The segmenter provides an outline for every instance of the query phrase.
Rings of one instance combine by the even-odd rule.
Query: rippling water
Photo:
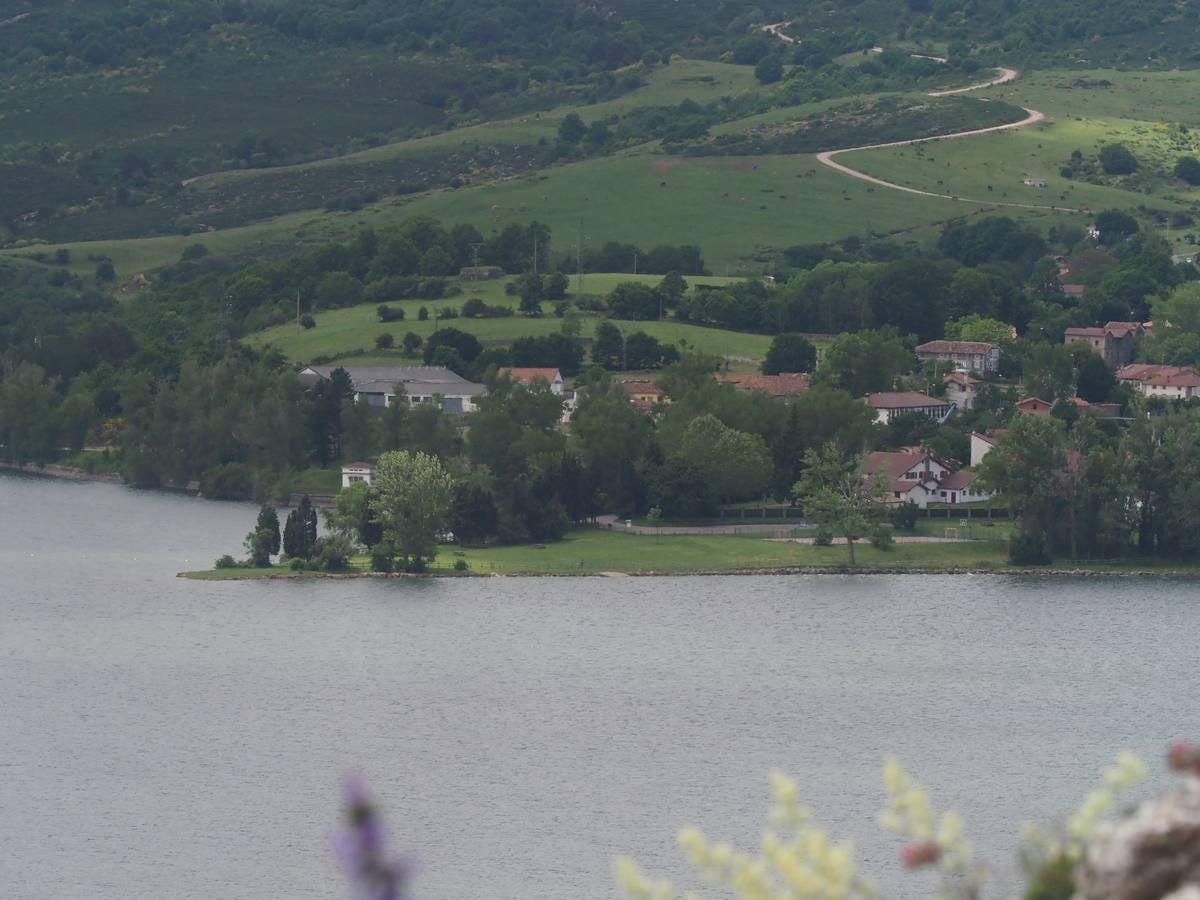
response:
[[[1003,886],[1013,886],[1012,853],[1022,820],[1051,821],[1073,808],[1117,749],[1132,748],[1156,764],[1171,735],[1200,733],[1196,667],[1200,604],[1194,583],[1151,579],[1074,580],[956,576],[402,580],[206,583],[172,577],[239,548],[255,509],[116,487],[0,476],[0,896],[18,898],[339,898],[346,895],[328,854],[342,772],[360,770],[383,799],[394,844],[417,853],[421,898],[608,898],[613,854],[631,852],[653,872],[683,875],[673,833],[686,822],[752,849],[764,821],[769,769],[787,769],[834,835],[855,835],[862,866],[892,894],[917,894],[924,884],[898,872],[894,842],[875,828],[881,756],[895,751],[930,788],[937,805],[961,809]]]

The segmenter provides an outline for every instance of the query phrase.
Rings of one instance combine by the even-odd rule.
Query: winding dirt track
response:
[[[1079,208],[987,200],[979,200],[917,189],[873,177],[834,160],[834,156],[864,150],[880,149],[970,137],[1026,127],[1044,120],[1046,114],[1030,108],[1023,108],[1027,116],[1017,122],[943,135],[861,146],[821,152],[815,156],[818,162],[844,175],[879,186],[911,194],[993,207],[1040,209],[1072,213],[1082,212]],[[1015,69],[1002,67],[998,69],[998,77],[990,81],[955,89],[933,92],[927,95],[934,97],[965,93],[1013,81],[1019,75]]]

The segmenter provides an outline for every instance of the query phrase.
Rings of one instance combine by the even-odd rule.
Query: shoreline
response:
[[[295,571],[282,568],[278,571],[262,570],[240,573],[235,570],[203,570],[178,572],[176,578],[204,581],[288,580],[310,578],[343,579],[372,578],[384,579],[539,578],[642,578],[745,576],[864,576],[920,575],[927,576],[950,575],[1079,578],[1119,578],[1150,577],[1180,579],[1200,579],[1200,569],[1134,569],[996,567],[890,567],[866,566],[850,569],[844,566],[800,566],[687,571],[573,572],[534,571],[505,573],[476,571],[415,573],[358,571],[338,572]]]

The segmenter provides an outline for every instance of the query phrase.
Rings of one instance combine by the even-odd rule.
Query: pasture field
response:
[[[1192,130],[1200,117],[1188,100],[1200,87],[1200,72],[1144,73],[1092,71],[1038,73],[988,92],[1006,100],[1045,112],[1049,119],[1028,128],[957,140],[847,154],[838,160],[875,177],[912,187],[974,199],[1099,211],[1108,208],[1132,210],[1141,205],[1164,211],[1187,211],[1200,199],[1200,192],[1173,178],[1170,171],[1179,155],[1200,153],[1200,140]],[[1075,150],[1092,159],[1105,143],[1124,142],[1139,159],[1139,171],[1133,176],[1110,179],[1104,184],[1093,184],[1059,174]],[[1035,186],[1044,179],[1046,188]]]
[[[72,249],[72,269],[85,274],[95,268],[94,256],[108,256],[122,277],[174,263],[186,245],[201,242],[215,255],[245,257],[270,255],[324,241],[344,240],[361,225],[385,226],[420,213],[448,223],[468,222],[491,234],[511,223],[544,222],[553,229],[556,256],[571,251],[580,236],[592,248],[612,239],[648,247],[664,243],[700,245],[710,269],[721,274],[762,272],[778,248],[872,233],[925,243],[949,219],[995,211],[1041,225],[1071,219],[1083,223],[1088,215],[982,205],[989,202],[1068,207],[1073,210],[1130,209],[1143,205],[1166,211],[1191,209],[1200,193],[1168,176],[1175,156],[1200,150],[1191,128],[1200,117],[1191,103],[1200,87],[1200,72],[1130,72],[1085,70],[1036,72],[981,93],[1045,112],[1049,120],[1028,128],[977,137],[844,155],[838,159],[867,173],[900,184],[983,203],[923,197],[868,184],[825,169],[810,154],[681,158],[665,155],[650,143],[620,153],[472,185],[383,198],[355,212],[296,211],[243,226],[183,235],[42,245],[39,250]],[[455,151],[474,142],[532,141],[553,135],[566,107],[382,147],[289,169],[218,174],[197,186],[199,193],[225,190],[254,192],[257,177],[275,178],[294,169],[298,178],[325,168],[419,152]],[[701,101],[756,89],[748,67],[679,60],[650,74],[650,84],[616,100],[578,109],[585,121],[640,105],[670,104],[688,96]],[[1143,161],[1138,175],[1097,185],[1059,175],[1074,149],[1092,157],[1103,142],[1125,141]],[[768,112],[713,128],[717,136],[801,118],[842,102],[845,98]],[[1024,185],[1025,180],[1046,180],[1046,188]],[[5,256],[31,252],[10,248]]]
[[[587,122],[625,113],[638,107],[675,105],[689,99],[702,104],[722,98],[761,90],[750,67],[700,60],[676,60],[669,65],[656,68],[647,74],[645,85],[617,98],[590,105],[565,104],[540,112],[533,112],[517,117],[481,123],[408,140],[394,142],[349,154],[302,164],[265,170],[236,170],[203,176],[194,183],[202,189],[229,182],[247,182],[263,175],[296,172],[385,160],[405,155],[485,144],[532,144],[543,138],[553,141],[562,118],[575,111]]]
[[[427,338],[437,327],[452,327],[473,334],[482,341],[509,342],[522,336],[542,336],[559,331],[563,322],[551,313],[552,304],[543,304],[546,315],[534,319],[521,315],[490,319],[434,318],[435,313],[448,308],[459,309],[466,300],[477,296],[490,304],[516,307],[517,299],[504,294],[502,281],[466,285],[462,295],[437,301],[419,300],[392,301],[388,306],[405,309],[404,321],[383,323],[378,320],[376,303],[315,313],[316,327],[306,330],[291,322],[247,336],[242,342],[255,347],[273,346],[290,360],[303,363],[318,357],[337,357],[363,350],[365,354],[352,357],[357,364],[381,363],[412,364],[400,351],[383,352],[375,351],[375,337],[386,332],[393,335],[397,347],[408,331]],[[641,330],[663,341],[684,345],[709,354],[761,360],[770,346],[771,337],[668,321],[617,321],[618,328],[627,333]],[[662,276],[652,275],[595,274],[584,276],[584,291],[602,295],[624,280],[656,285]],[[594,314],[581,315],[581,337],[590,338],[601,317]],[[717,277],[687,277],[688,283],[724,284],[731,280]],[[426,322],[418,320],[418,310],[424,305],[431,316]]]

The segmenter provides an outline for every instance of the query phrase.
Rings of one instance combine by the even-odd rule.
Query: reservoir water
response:
[[[343,773],[360,771],[383,803],[392,844],[417,856],[419,898],[610,898],[612,856],[630,852],[650,871],[686,880],[673,835],[686,823],[752,851],[765,820],[768,772],[777,766],[798,778],[804,796],[835,837],[854,836],[861,867],[891,895],[919,896],[927,885],[899,871],[895,840],[879,832],[880,760],[892,751],[929,787],[937,807],[958,809],[994,871],[997,893],[1014,886],[1013,853],[1022,821],[1055,822],[1074,809],[1118,749],[1141,753],[1155,774],[1142,793],[1162,785],[1161,752],[1176,733],[1200,738],[1197,668],[1200,602],[1196,583],[1170,580],[973,577],[755,577],[194,582],[173,577],[240,548],[255,508],[105,486],[0,475],[0,896],[13,899],[345,898],[329,849]]]

